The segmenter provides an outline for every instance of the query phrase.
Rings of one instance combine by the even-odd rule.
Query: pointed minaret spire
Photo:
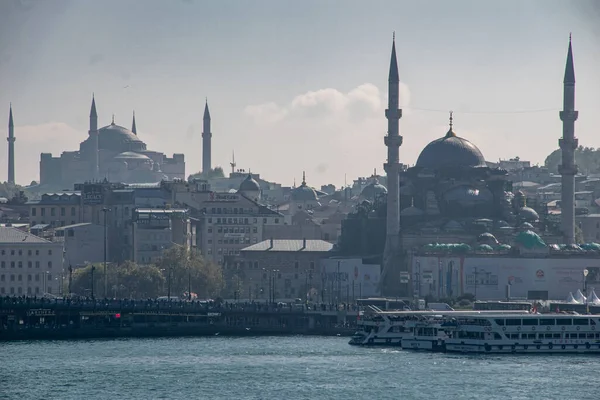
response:
[[[90,175],[93,180],[99,179],[99,150],[98,135],[99,135],[97,122],[98,118],[97,115],[95,101],[95,97],[93,93],[90,115],[89,130],[88,134],[89,134],[90,141],[86,149],[86,156],[90,163]]]
[[[235,171],[236,164],[235,159],[235,154],[233,149],[232,152],[232,162],[230,162],[230,165],[232,169],[232,175]]]
[[[111,125],[115,125],[114,118],[114,114],[113,112],[112,117]]]
[[[570,35],[563,86],[563,109],[559,115],[563,125],[562,134],[562,138],[558,140],[562,159],[558,171],[561,176],[561,228],[563,235],[564,244],[572,244],[576,243],[575,234],[575,176],[578,170],[575,160],[575,151],[578,147],[578,140],[575,136],[575,122],[578,118],[578,111],[575,110],[575,78],[571,37]]]
[[[575,84],[575,79],[574,66],[572,48],[571,33],[569,36],[569,42],[565,71],[563,84]]]
[[[399,78],[397,61],[395,45],[395,31],[393,34],[393,40],[391,58],[390,62],[389,77],[389,82],[399,82]]]
[[[303,178],[301,186],[302,184],[302,186],[306,186],[306,182],[305,171],[303,171]]]
[[[208,106],[207,97],[206,99],[203,120],[202,145],[202,172],[206,174],[210,173],[211,167],[211,140],[212,136],[211,127],[211,119],[209,110]]]
[[[14,133],[14,124],[12,110],[12,104],[10,104],[9,107],[8,139],[7,137],[8,145],[8,182],[14,184],[15,184],[15,165],[14,144],[15,140]]]
[[[132,134],[133,132],[136,136],[137,134],[136,122],[135,117],[135,111],[133,111],[132,130],[131,128]]]

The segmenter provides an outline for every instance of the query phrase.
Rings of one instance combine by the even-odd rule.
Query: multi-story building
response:
[[[89,223],[78,223],[80,224],[69,225],[57,228],[54,231],[53,241],[62,242],[64,247],[64,252],[65,266],[77,267],[86,265],[90,263],[101,263],[104,259],[104,240],[105,226]]]
[[[269,293],[277,299],[283,299],[308,298],[314,301],[321,295],[322,283],[320,265],[321,260],[331,256],[333,252],[333,244],[322,240],[275,240],[269,239],[242,249],[239,256],[231,259],[226,265],[225,270],[227,276],[238,277],[243,280],[243,287],[239,289],[247,293],[250,298],[260,300],[269,300]]]
[[[191,227],[187,210],[181,209],[138,208],[134,210],[132,230],[133,256],[133,261],[142,264],[149,264],[155,262],[161,255],[163,251],[175,245],[181,245],[189,247],[191,243],[192,237]]]
[[[10,227],[0,227],[0,296],[10,296],[35,295],[40,296],[45,293],[58,294],[61,290],[63,267],[63,244],[59,242],[52,242],[33,235],[25,231]]]
[[[29,217],[30,225],[34,226],[38,224],[46,225],[47,224],[56,227],[75,224],[82,222],[84,217],[81,193],[77,191],[72,192],[52,193],[43,194],[39,200],[31,200],[26,203],[29,207]]]

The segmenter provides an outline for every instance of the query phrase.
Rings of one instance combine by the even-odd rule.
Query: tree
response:
[[[217,167],[211,169],[208,173],[205,173],[200,171],[196,173],[189,176],[188,180],[195,179],[205,179],[218,178],[222,178],[225,176],[224,173],[223,168],[219,166],[215,166]]]
[[[575,151],[575,162],[579,168],[580,171],[585,174],[591,174],[600,172],[600,149],[596,149],[588,147],[579,146]],[[545,165],[551,172],[558,173],[558,167],[562,161],[561,149],[557,149],[548,156],[545,161]]]
[[[142,299],[147,298],[154,298],[159,296],[164,285],[165,280],[161,272],[156,266],[148,265],[139,265],[130,261],[128,261],[123,264],[117,265],[109,265],[107,272],[107,290],[109,297]],[[94,297],[99,298],[104,297],[104,285],[103,264],[90,264],[88,266],[74,270],[71,285],[71,292],[80,295],[91,296],[92,280],[92,268],[95,268],[93,275],[94,285]],[[68,282],[66,286],[68,288]]]
[[[213,263],[206,260],[196,251],[191,250],[184,246],[177,245],[165,250],[156,265],[159,268],[166,280],[168,287],[172,296],[180,296],[190,288],[192,292],[197,294],[199,298],[213,298],[221,292],[223,288],[223,277],[221,267]]]

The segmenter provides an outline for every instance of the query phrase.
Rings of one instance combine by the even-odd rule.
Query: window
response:
[[[18,261],[18,268],[22,268],[23,266],[22,261]]]
[[[208,223],[211,224],[212,224],[212,218],[208,218]]]
[[[33,288],[29,287],[27,289],[27,294],[30,295],[32,294],[32,289]]]
[[[267,218],[263,218],[263,224],[267,224]]]
[[[30,274],[28,274],[27,279],[28,282],[31,282],[32,280],[32,275]]]
[[[32,254],[32,250],[28,250],[28,256],[31,256]]]
[[[36,256],[40,255],[39,254],[39,250],[36,250],[35,253]]]
[[[35,262],[35,267],[39,269],[40,267],[40,262],[38,261]]]
[[[50,210],[51,216],[55,216],[55,209],[53,206]]]
[[[40,281],[40,277],[39,274],[36,274],[35,277],[35,281],[38,282]]]
[[[32,261],[28,261],[28,268],[32,268]]]
[[[279,223],[279,218],[275,218],[274,221],[276,224]]]
[[[314,262],[310,262],[310,269],[313,270],[314,270],[315,266],[315,263]]]
[[[22,287],[18,287],[17,292],[19,293],[17,294],[22,294]]]
[[[31,211],[31,215],[34,216],[38,215],[37,214],[37,209],[34,207],[32,207]]]
[[[15,256],[13,255],[15,255],[15,250],[13,249],[11,249],[11,255]]]
[[[39,287],[36,287],[35,289],[35,293],[38,294],[40,293],[40,291]]]
[[[22,249],[18,250],[18,255],[21,256],[22,256],[22,250],[20,250]]]
[[[21,282],[22,280],[22,276],[20,273],[18,276],[18,281]]]
[[[74,231],[73,229],[69,229],[67,233],[68,235],[68,237],[74,237]]]
[[[11,268],[15,268],[15,262],[13,261],[11,261],[11,266],[10,264]]]
[[[48,251],[48,255],[52,255],[52,251],[50,248]]]
[[[15,276],[16,275],[12,274],[10,276],[10,281],[13,282],[15,281]]]
[[[253,233],[257,233],[257,227],[255,227],[257,226],[253,227]]]
[[[6,268],[6,263],[5,261],[1,261],[0,264],[0,268]]]
[[[45,216],[45,208],[43,207],[40,208],[41,216]]]
[[[66,214],[66,209],[65,207],[61,207],[61,216],[65,216]]]
[[[5,280],[5,275],[3,274],[1,275],[0,276],[0,281],[4,282]]]

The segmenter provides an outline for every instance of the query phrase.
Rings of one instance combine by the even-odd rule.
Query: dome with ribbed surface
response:
[[[303,181],[299,187],[295,188],[291,191],[291,200],[298,202],[310,202],[318,200],[318,196],[315,190],[306,184],[306,177],[303,171]]]
[[[98,146],[100,150],[107,150],[121,153],[128,151],[137,151],[146,150],[146,144],[142,141],[132,132],[127,128],[117,125],[113,123],[98,130]]]
[[[423,149],[418,158],[416,165],[418,167],[436,170],[452,167],[469,167],[473,168],[480,167],[486,167],[487,165],[481,152],[476,146],[466,139],[456,136],[451,129],[445,136],[431,142]]]
[[[361,195],[364,198],[371,200],[375,199],[381,195],[387,195],[387,188],[379,183],[378,179],[375,178],[370,184],[363,188]]]

